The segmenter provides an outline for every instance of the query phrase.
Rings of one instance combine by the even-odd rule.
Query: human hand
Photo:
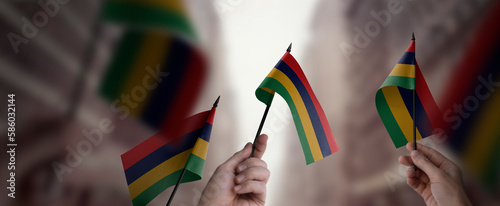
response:
[[[413,149],[413,143],[407,143],[406,148],[411,152],[411,156],[403,156],[399,157],[399,163],[410,167],[407,172],[407,184],[420,194],[428,206],[468,206],[472,205],[469,200],[465,192],[460,168],[437,151],[424,145],[418,144],[416,152]],[[415,172],[413,165],[414,163],[418,168]]]
[[[267,168],[267,164],[261,159],[266,149],[268,139],[267,135],[260,135],[257,140],[253,157],[249,158],[252,148],[252,144],[248,142],[242,150],[236,153],[224,163],[218,167],[207,184],[203,192],[198,205],[201,206],[210,206],[214,205],[221,206],[261,206],[265,204],[266,194],[266,185],[271,173]]]

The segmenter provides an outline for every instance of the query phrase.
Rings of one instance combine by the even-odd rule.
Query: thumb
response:
[[[265,134],[263,134],[258,137],[256,142],[254,146],[255,146],[255,148],[254,152],[253,157],[259,158],[259,160],[263,156],[266,149],[267,145],[268,136]]]
[[[427,174],[427,175],[431,181],[435,179],[442,171],[438,168],[426,157],[420,152],[416,150],[415,150],[411,152],[411,158],[413,163],[420,169]]]

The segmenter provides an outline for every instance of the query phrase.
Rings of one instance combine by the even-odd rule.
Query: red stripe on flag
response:
[[[415,42],[416,41],[412,40],[409,46],[406,51],[407,52],[415,52]]]
[[[203,84],[204,78],[203,78],[206,74],[206,63],[204,59],[201,55],[197,50],[193,49],[190,57],[184,78],[179,87],[183,90],[178,91],[174,99],[175,101],[171,106],[171,114],[162,122],[161,131],[170,131],[172,137],[177,137],[181,134],[172,134],[172,131],[176,131],[179,126],[177,120],[186,118],[191,111],[190,110],[195,104],[200,91]]]
[[[334,137],[327,119],[324,112],[309,83],[298,63],[295,59],[290,53],[286,52],[281,59],[283,61],[296,73],[299,78],[306,89],[312,101],[320,119],[327,140],[332,154],[340,150]]]
[[[206,122],[212,125],[213,125],[214,117],[216,110],[216,108],[214,107],[210,110],[210,114],[209,112]]]
[[[434,99],[432,95],[421,71],[416,60],[415,59],[416,83],[416,91],[420,99],[421,103],[430,122],[434,129],[441,128],[441,127],[443,123],[443,116]]]
[[[484,55],[492,53],[494,46],[493,41],[494,43],[500,33],[500,28],[498,25],[498,19],[500,19],[500,3],[496,3],[485,18],[476,31],[471,44],[467,47],[463,56],[463,60],[459,62],[454,73],[456,75],[450,75],[449,83],[445,90],[449,92],[445,97],[442,105],[444,109],[451,108],[453,104],[461,102],[464,99],[472,85],[476,84],[477,78],[482,71],[479,69],[470,69],[479,67],[486,61],[489,55]],[[443,125],[443,129],[449,126],[447,125]]]
[[[166,132],[160,132],[147,139],[127,152],[122,155],[122,159],[124,170],[126,170],[133,165],[148,155],[166,144],[171,142],[181,136],[197,129],[196,126],[203,126],[203,122],[207,121],[209,111],[205,111],[197,114],[188,118],[183,121],[179,121],[180,127],[176,128],[176,132],[179,136],[172,138],[172,135]]]

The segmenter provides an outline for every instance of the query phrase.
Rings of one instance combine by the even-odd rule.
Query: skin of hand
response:
[[[266,149],[267,145],[268,136],[263,134],[259,136],[255,144],[254,156],[249,158],[252,148],[252,143],[247,143],[243,149],[235,154],[225,162],[218,167],[207,184],[202,194],[198,206],[260,206],[265,205],[266,195],[266,185],[270,176],[270,172],[267,168],[267,164],[261,159]]]
[[[407,171],[407,184],[415,190],[424,200],[428,206],[470,206],[472,205],[465,192],[461,171],[457,165],[432,148],[419,144],[417,146],[417,150],[413,151],[413,143],[407,143],[406,148],[411,152],[411,156],[403,156],[399,157],[400,164],[410,167]],[[415,172],[413,165],[414,163],[418,168]]]

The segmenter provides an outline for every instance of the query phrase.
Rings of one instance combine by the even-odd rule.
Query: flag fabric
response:
[[[184,36],[193,38],[195,37],[195,33],[189,21],[182,0],[108,0],[104,6],[102,15],[104,19],[114,22],[124,24],[127,26],[153,28],[163,28],[173,32],[178,33]]]
[[[445,109],[444,115],[446,123],[447,143],[463,163],[464,169],[490,191],[497,191],[500,187],[500,128],[498,124],[500,120],[500,94],[498,90],[500,86],[500,29],[497,25],[500,18],[500,2],[496,2],[485,15],[472,37],[470,44],[466,47],[464,55],[460,59],[448,83],[441,106]]]
[[[122,23],[126,28],[123,36],[115,50],[116,51],[101,84],[99,91],[104,98],[112,103],[112,110],[122,119],[132,116],[138,118],[155,131],[178,127],[178,120],[186,118],[190,113],[198,96],[205,79],[208,65],[203,54],[195,45],[193,39],[195,33],[190,23],[181,0],[167,0],[163,1],[153,0],[107,0],[104,6],[102,17],[108,21]]]
[[[149,138],[129,151],[121,155],[122,162],[131,198],[134,206],[142,206],[147,204],[163,191],[169,187],[175,185],[185,167],[186,171],[182,179],[181,183],[196,181],[201,179],[207,154],[213,122],[216,109],[215,107],[211,110],[196,114],[184,120],[179,129],[182,136],[179,138],[164,138],[170,133],[161,132]],[[171,141],[173,139],[177,140]]]
[[[382,85],[376,94],[376,106],[379,114],[396,148],[406,145],[409,142],[413,142],[413,90],[416,90],[415,108],[416,112],[416,137],[417,141],[435,133],[434,129],[438,127],[440,123],[439,118],[432,118],[441,115],[435,115],[441,113],[434,99],[420,70],[415,57],[415,42],[413,39],[411,44]]]
[[[260,85],[256,91],[256,97],[262,102],[267,105],[271,105],[275,92],[276,92],[284,98],[290,108],[306,160],[306,164],[311,164],[340,150],[336,142],[325,114],[299,64],[288,51],[285,54]]]
[[[140,119],[153,129],[166,129],[171,126],[175,128],[175,121],[187,117],[203,84],[206,71],[206,64],[201,53],[191,46],[185,41],[175,36],[160,32],[151,31],[129,30],[124,36],[110,65],[106,75],[100,88],[100,94],[106,99],[112,103],[112,108],[123,119],[130,115]]]

